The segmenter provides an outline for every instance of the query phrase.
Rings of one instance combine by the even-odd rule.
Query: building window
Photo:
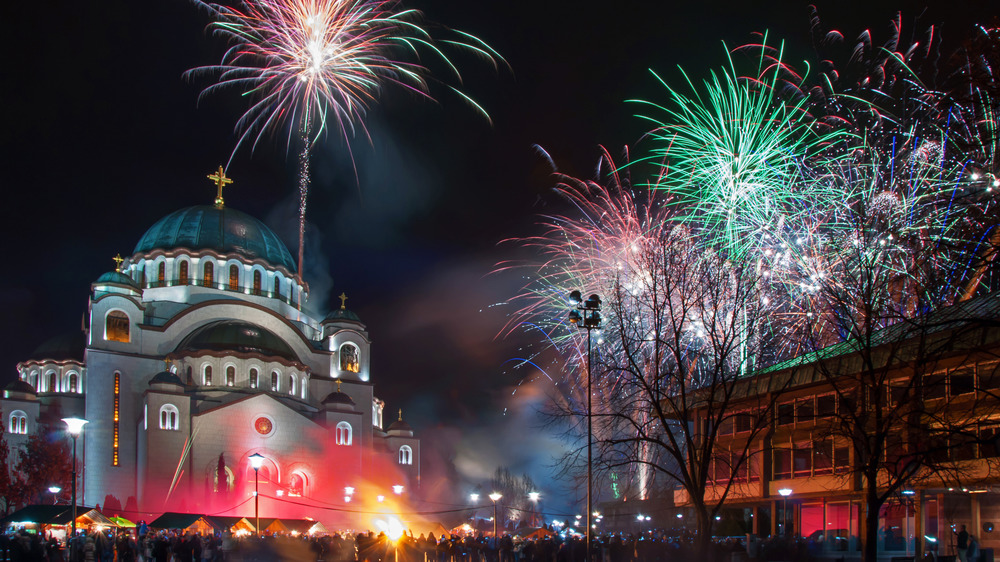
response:
[[[68,378],[68,392],[79,393],[78,384],[78,375],[75,373],[71,373]]]
[[[203,285],[207,287],[214,286],[214,263],[210,261],[206,261],[203,267]]]
[[[404,445],[399,448],[399,464],[404,465],[412,465],[412,449],[408,445]]]
[[[11,413],[9,423],[9,432],[16,434],[27,434],[27,416],[23,411],[17,410]]]
[[[119,466],[119,450],[120,434],[119,430],[120,420],[120,372],[115,371],[114,375],[113,398],[113,429],[112,466]]]
[[[258,377],[259,371],[255,368],[251,368],[249,372],[249,384],[251,388],[257,388],[258,384]]]
[[[347,422],[339,422],[336,427],[336,445],[352,445],[352,426]]]
[[[288,495],[290,496],[299,497],[303,495],[304,489],[304,479],[302,475],[294,472],[289,479],[289,488]]]
[[[288,380],[288,393],[294,396],[295,392],[295,382],[296,380],[294,374],[290,374]]]
[[[276,393],[279,389],[279,374],[277,371],[273,371],[271,375],[271,391]]]
[[[229,267],[229,290],[234,291],[238,290],[239,286],[239,267],[234,264]]]
[[[178,280],[179,284],[183,285],[187,285],[189,281],[189,266],[187,261],[181,261],[179,265],[179,275]]]
[[[165,404],[160,409],[160,419],[159,428],[165,430],[179,430],[179,410],[174,404]]]
[[[777,425],[785,425],[792,424],[795,418],[794,413],[794,403],[790,402],[789,403],[779,404],[777,408]]]
[[[203,384],[206,386],[212,386],[212,367],[208,364],[204,369]]]
[[[792,455],[790,450],[786,448],[776,448],[773,451],[773,477],[775,480],[791,478],[792,472]]]
[[[165,262],[161,261],[158,265],[157,274],[157,286],[161,287],[165,285]]]
[[[260,295],[261,291],[261,274],[260,270],[254,270],[253,275],[252,294],[256,295]]]
[[[128,316],[123,312],[119,310],[115,310],[108,313],[106,320],[106,328],[105,339],[108,341],[116,341],[125,343],[129,343],[130,339],[130,322]]]
[[[359,361],[359,350],[354,344],[343,344],[340,348],[340,370],[358,373],[360,364]]]
[[[45,376],[45,392],[56,392],[55,372],[48,372]]]
[[[273,290],[274,296],[279,296],[281,295],[280,290],[280,278],[276,275],[275,275],[273,283]]]
[[[226,370],[226,385],[230,387],[235,385],[235,381],[236,371],[234,366],[228,366]]]

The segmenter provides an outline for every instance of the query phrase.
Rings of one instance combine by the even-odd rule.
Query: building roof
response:
[[[35,388],[31,386],[31,384],[21,380],[15,380],[4,387],[4,390],[10,392],[17,392],[29,394],[36,394]]]
[[[81,330],[73,330],[75,331],[54,337],[44,342],[32,352],[28,360],[53,360],[58,361],[69,360],[73,360],[81,362],[84,360],[84,351],[86,343],[86,334]]]
[[[354,400],[348,395],[338,390],[327,395],[322,402],[323,405],[332,404],[344,404],[354,406],[355,404]]]
[[[190,207],[176,211],[159,220],[147,230],[135,247],[134,253],[139,254],[158,250],[169,250],[177,248],[185,248],[193,250],[212,250],[221,254],[236,253],[250,259],[262,259],[274,266],[281,266],[291,272],[296,272],[296,265],[286,246],[272,230],[256,218],[228,207],[218,208],[214,206],[205,205]]]
[[[129,287],[138,290],[139,288],[137,283],[129,276],[117,271],[110,271],[101,275],[95,282],[95,284],[104,283],[111,283],[128,286]]]
[[[350,321],[360,323],[362,323],[359,317],[353,312],[343,307],[334,310],[329,313],[322,323],[326,323],[342,321]]]
[[[258,354],[266,356],[277,356],[291,361],[298,362],[298,358],[287,343],[267,329],[245,322],[236,320],[225,320],[208,324],[195,330],[184,339],[176,348],[176,352],[193,351],[228,351]]]
[[[163,371],[158,373],[152,377],[148,384],[172,384],[181,386],[185,385],[176,374],[169,371]]]

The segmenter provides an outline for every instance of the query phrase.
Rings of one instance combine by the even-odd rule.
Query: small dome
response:
[[[135,254],[147,253],[157,249],[168,250],[181,247],[193,250],[212,250],[221,254],[236,253],[250,259],[262,259],[274,266],[281,266],[291,272],[296,272],[296,265],[286,246],[272,230],[256,218],[228,207],[219,208],[206,205],[181,209],[159,220],[147,230],[134,249]]]
[[[408,432],[412,433],[413,429],[406,421],[398,420],[390,425],[388,429],[389,432],[398,431],[404,432]]]
[[[126,286],[133,289],[138,290],[139,288],[136,282],[130,277],[118,271],[111,271],[101,275],[95,282],[95,284],[110,283]]]
[[[347,321],[361,323],[360,318],[353,312],[345,308],[339,308],[329,313],[323,321],[324,324],[329,323]]]
[[[331,393],[324,398],[322,402],[323,405],[336,404],[343,404],[352,406],[356,405],[354,401],[349,395],[338,390]]]
[[[14,392],[35,395],[37,394],[35,389],[27,382],[21,380],[17,380],[10,383],[4,387],[5,392]]]
[[[187,336],[176,349],[177,352],[192,351],[228,351],[257,354],[265,356],[277,356],[291,361],[298,362],[298,358],[287,343],[271,332],[263,328],[246,322],[231,320],[226,320],[209,324],[197,329]]]
[[[74,330],[73,332],[54,337],[44,342],[30,354],[29,360],[35,360],[39,361],[48,360],[60,361],[71,360],[82,362],[84,358],[84,352],[86,344],[86,334],[81,330]]]
[[[185,386],[181,380],[176,374],[169,371],[163,371],[153,376],[148,385],[159,384],[171,384],[181,386]]]

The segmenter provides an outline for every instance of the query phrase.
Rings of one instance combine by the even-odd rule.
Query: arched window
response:
[[[11,413],[9,421],[9,432],[16,434],[27,434],[27,416],[24,411],[16,410]]]
[[[407,445],[404,445],[399,448],[399,464],[406,465],[412,465],[412,451],[411,447]]]
[[[123,312],[119,310],[114,310],[109,312],[106,318],[106,326],[105,339],[109,341],[116,341],[126,343],[130,342],[130,322],[128,316]]]
[[[259,373],[257,368],[251,368],[249,372],[249,384],[251,388],[258,388],[258,377]]]
[[[352,426],[347,421],[342,421],[337,424],[336,429],[336,445],[352,445]]]
[[[56,381],[54,372],[48,372],[45,376],[45,392],[56,392]]]
[[[260,270],[254,270],[253,277],[252,294],[256,295],[260,295],[261,291],[261,283],[262,283]]]
[[[289,480],[289,490],[288,495],[298,497],[303,495],[305,480],[301,474],[297,473],[293,473]]]
[[[159,425],[160,429],[167,430],[179,430],[179,410],[174,404],[165,404],[160,408],[159,415],[160,420]]]
[[[189,365],[186,370],[186,384],[190,385],[194,385],[193,372],[193,367]]]
[[[210,386],[212,385],[212,367],[208,364],[204,369],[203,385]]]
[[[77,393],[79,392],[78,385],[78,375],[75,373],[71,373],[68,378],[68,392]]]
[[[288,393],[294,396],[295,392],[295,384],[296,380],[294,374],[290,374],[288,378]]]
[[[179,267],[179,273],[178,280],[179,284],[183,285],[187,285],[189,281],[189,266],[187,261],[181,261]]]
[[[234,489],[235,477],[233,472],[229,466],[223,466],[223,470],[225,475],[224,477],[226,481],[225,486],[221,491],[231,491]],[[212,474],[213,490],[220,493],[220,489],[218,477],[218,470],[217,465],[212,467]]]
[[[277,371],[273,371],[271,375],[271,391],[276,393],[279,389],[279,374]]]
[[[161,261],[158,265],[157,274],[157,286],[164,286],[166,277],[165,272],[165,262]]]
[[[360,365],[359,358],[359,350],[354,344],[343,344],[340,348],[340,370],[358,373]]]
[[[236,371],[234,366],[228,366],[226,370],[226,386],[234,386],[235,384]]]
[[[280,288],[280,279],[276,274],[273,281],[273,296],[277,297],[281,295]]]
[[[203,267],[203,286],[210,287],[214,286],[214,263],[210,261],[206,261]]]
[[[234,264],[229,267],[229,290],[234,291],[238,290],[239,286],[239,267]]]
[[[145,288],[146,284],[146,273],[144,268],[139,270],[139,277],[138,282],[139,286]]]

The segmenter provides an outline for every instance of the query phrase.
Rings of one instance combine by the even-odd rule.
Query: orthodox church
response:
[[[20,378],[6,387],[0,405],[12,455],[32,432],[63,430],[62,417],[80,417],[87,420],[77,446],[81,503],[90,506],[114,499],[141,512],[212,510],[242,515],[253,513],[253,502],[246,502],[258,490],[263,516],[303,515],[309,505],[343,505],[362,493],[382,498],[417,488],[420,475],[420,443],[400,412],[387,427],[383,418],[384,403],[375,396],[370,369],[371,342],[365,324],[346,307],[346,296],[341,294],[339,306],[323,318],[307,310],[308,288],[297,275],[296,263],[277,235],[260,220],[224,205],[221,188],[231,181],[221,169],[208,177],[219,187],[215,204],[181,209],[161,218],[142,235],[130,256],[116,259],[118,267],[92,282],[84,329],[76,335],[53,339],[17,366]],[[256,471],[250,463],[253,455],[265,457]]]

